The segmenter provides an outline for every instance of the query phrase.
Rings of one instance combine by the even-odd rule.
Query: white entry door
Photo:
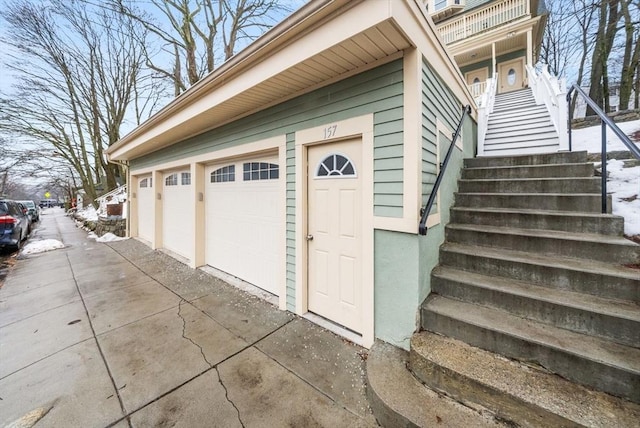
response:
[[[153,185],[153,181],[151,175],[138,177],[137,208],[138,222],[137,220],[138,228],[137,236],[142,239],[151,242],[153,241],[154,227],[155,210]]]
[[[524,66],[523,59],[519,59],[503,63],[498,66],[499,74],[499,93],[503,93],[521,89],[523,89],[525,84],[524,73]]]
[[[362,332],[362,211],[361,178],[358,172],[361,162],[361,139],[355,139],[342,142],[313,146],[308,149],[308,277],[308,310],[357,332]]]
[[[282,241],[280,230],[281,223],[280,172],[277,155],[241,160],[236,160],[215,165],[206,169],[205,183],[206,189],[206,221],[205,262],[209,265],[244,280],[273,294],[279,295],[279,253],[284,250],[278,245]]]

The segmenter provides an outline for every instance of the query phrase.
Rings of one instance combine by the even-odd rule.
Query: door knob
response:
[[[313,240],[314,236],[313,238],[313,235],[309,234],[306,236],[306,240],[309,241]]]

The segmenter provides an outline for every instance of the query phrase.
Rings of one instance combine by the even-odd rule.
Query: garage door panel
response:
[[[138,177],[137,208],[138,206],[138,237],[151,242],[153,241],[154,221],[154,208],[155,210],[154,200],[153,183],[150,175]]]
[[[181,173],[178,173],[178,183],[175,185],[166,185],[166,178],[172,173],[166,173],[163,178],[163,247],[184,257],[190,258],[192,240],[194,239],[193,234],[193,204],[191,201],[190,185],[181,183]]]
[[[206,263],[264,289],[274,294],[278,294],[277,280],[278,274],[279,186],[278,179],[251,181],[245,181],[242,171],[246,162],[257,162],[268,163],[272,168],[277,162],[276,158],[244,161],[238,161],[223,165],[218,165],[208,168],[206,174]],[[228,171],[232,164],[235,171],[235,180],[211,183],[211,173],[225,167]]]

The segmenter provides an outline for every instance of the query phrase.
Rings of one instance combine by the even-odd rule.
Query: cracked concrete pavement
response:
[[[202,271],[190,269],[178,261],[133,239],[105,244],[90,240],[61,209],[46,212],[32,239],[59,239],[66,248],[18,258],[0,289],[0,426],[43,427],[145,427],[149,426],[218,427],[356,427],[377,426],[365,399],[364,370],[367,351],[297,316],[287,313]]]

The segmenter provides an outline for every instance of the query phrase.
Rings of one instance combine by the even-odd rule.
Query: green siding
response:
[[[475,149],[476,126],[473,120],[465,118],[463,125],[463,151],[455,148],[439,190],[441,223],[430,228],[426,236],[381,230],[376,230],[374,234],[375,326],[375,334],[377,338],[401,347],[408,349],[411,336],[417,327],[416,321],[420,305],[431,290],[430,278],[432,269],[438,264],[439,248],[444,240],[444,226],[449,222],[449,208],[453,203],[458,180],[464,157],[472,157]],[[443,157],[448,147],[447,141],[451,139],[450,135],[436,135],[436,119],[440,120],[454,131],[462,112],[462,104],[452,93],[441,77],[423,60],[422,81],[422,115],[415,120],[422,120],[422,155],[423,203],[427,200],[436,178],[436,150],[440,150]],[[444,143],[438,147],[438,138]]]
[[[402,61],[398,60],[301,96],[221,127],[167,147],[131,161],[131,168],[149,167],[157,164],[181,159],[268,138],[366,114],[374,113],[375,127],[380,130],[374,133],[375,146],[402,145],[402,128],[403,80]]]
[[[403,203],[403,63],[400,59],[285,102],[218,128],[130,161],[131,169],[143,168],[261,140],[270,137],[286,134],[287,231],[288,235],[286,253],[287,308],[293,312],[295,308],[295,155],[295,132],[301,130],[367,114],[374,114],[374,214],[378,216],[402,217]]]
[[[374,215],[386,217],[403,217],[403,210],[403,140],[403,108],[402,101],[398,99],[399,103],[391,108],[379,111],[374,114]]]
[[[453,132],[457,126],[462,111],[461,104],[452,93],[443,81],[423,59],[422,76],[422,200],[422,206],[425,205],[433,188],[437,175],[437,160],[438,140],[442,141],[443,136],[446,140],[451,141],[451,135],[436,136],[437,124],[437,118]],[[440,153],[442,162],[446,149]],[[432,213],[438,212],[435,208]]]

